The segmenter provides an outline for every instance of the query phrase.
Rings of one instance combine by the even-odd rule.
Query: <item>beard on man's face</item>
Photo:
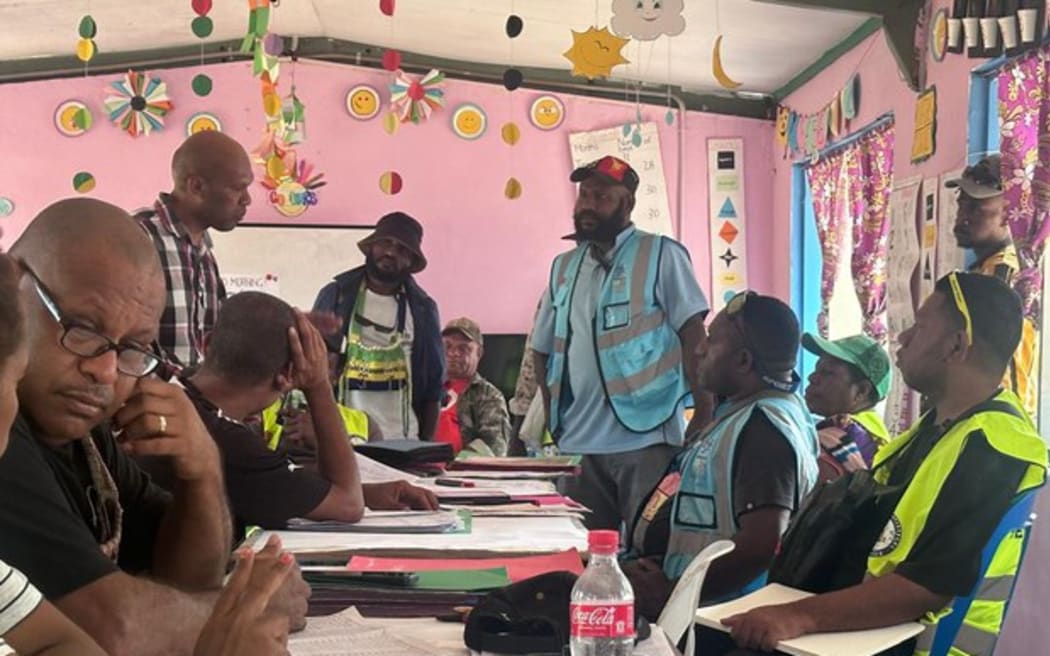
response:
[[[390,284],[402,283],[407,280],[410,274],[407,270],[396,268],[396,261],[393,266],[381,266],[379,262],[370,255],[366,257],[365,265],[367,274],[379,282]]]
[[[609,242],[614,241],[616,236],[623,230],[627,223],[627,217],[623,202],[613,214],[604,217],[591,210],[582,210],[574,214],[574,220],[575,236],[581,240],[599,242]],[[587,226],[582,225],[585,220],[589,221],[591,225]]]

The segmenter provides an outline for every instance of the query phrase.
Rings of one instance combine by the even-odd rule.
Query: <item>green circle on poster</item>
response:
[[[195,94],[199,96],[206,96],[211,93],[213,86],[211,78],[204,74],[198,74],[192,79],[191,86]]]
[[[202,39],[209,37],[213,31],[213,22],[208,16],[199,16],[194,18],[191,24],[191,28],[194,35]]]
[[[96,185],[96,181],[94,177],[90,172],[82,171],[75,174],[73,178],[73,188],[79,193],[88,193],[94,189]]]

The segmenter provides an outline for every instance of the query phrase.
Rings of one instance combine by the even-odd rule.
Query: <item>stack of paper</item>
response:
[[[393,630],[380,623],[367,621],[353,607],[331,616],[309,618],[306,630],[289,636],[288,650],[292,656],[402,656],[409,654],[420,656],[441,656],[450,652],[427,640],[412,637],[412,632]]]
[[[923,631],[924,627],[918,621],[872,630],[817,634],[808,635],[778,643],[777,650],[793,656],[872,656],[911,639]],[[726,603],[700,608],[696,614],[696,622],[710,628],[728,632],[728,628],[721,624],[722,619],[760,607],[788,603],[809,597],[810,593],[777,584],[772,584],[743,597]]]
[[[473,519],[471,533],[414,534],[409,541],[405,535],[376,533],[293,531],[277,531],[284,548],[291,553],[311,553],[382,549],[389,550],[491,551],[505,553],[541,553],[575,548],[581,551],[587,551],[587,532],[579,522],[567,517],[478,517]],[[262,531],[251,539],[252,546],[260,550],[273,531]]]
[[[468,528],[469,511],[379,511],[367,510],[361,520],[355,523],[335,521],[317,521],[305,519],[293,519],[288,522],[288,531],[326,532],[385,533],[414,534],[464,532]]]

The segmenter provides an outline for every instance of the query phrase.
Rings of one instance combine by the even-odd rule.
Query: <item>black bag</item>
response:
[[[784,536],[769,573],[769,581],[814,593],[823,593],[848,587],[862,582],[866,569],[868,556],[890,518],[904,490],[904,486],[889,487],[876,481],[871,471],[861,469],[824,484],[808,497]]]
[[[465,645],[475,651],[502,654],[567,655],[570,636],[570,610],[571,592],[577,578],[574,574],[565,571],[542,574],[493,591],[484,597],[469,614],[464,631]],[[647,639],[651,632],[648,622],[636,615],[636,642]]]

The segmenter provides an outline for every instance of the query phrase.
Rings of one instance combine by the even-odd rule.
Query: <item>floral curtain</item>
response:
[[[1026,314],[1038,323],[1040,300],[1043,282],[1039,265],[1050,228],[1047,218],[1050,211],[1050,68],[1050,52],[1045,48],[1012,62],[1003,68],[998,77],[1002,172],[1008,219],[1020,261],[1021,269],[1014,286],[1024,301]]]
[[[888,215],[888,202],[891,189],[894,135],[893,125],[889,124],[870,131],[849,146],[808,166],[808,178],[822,253],[821,310],[818,316],[818,330],[823,337],[828,335],[828,308],[834,286],[844,240],[851,235],[853,246],[851,264],[854,286],[863,312],[865,332],[877,340],[884,341],[886,334],[886,266],[889,228]]]
[[[888,209],[892,187],[895,134],[893,124],[871,131],[859,141],[856,148],[860,175],[850,179],[863,205],[863,215],[853,223],[853,249],[851,268],[854,285],[864,316],[864,332],[881,343],[886,338],[887,278],[888,243],[890,226]]]

